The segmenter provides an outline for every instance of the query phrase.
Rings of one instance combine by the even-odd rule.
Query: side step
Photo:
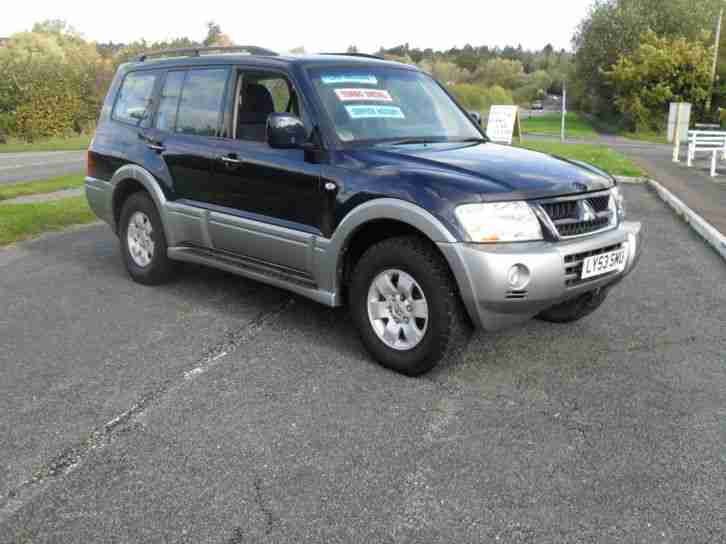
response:
[[[302,271],[282,266],[256,259],[226,252],[191,246],[169,247],[167,252],[170,259],[204,265],[219,269],[294,292],[328,306],[337,306],[335,293],[319,290],[313,277]]]

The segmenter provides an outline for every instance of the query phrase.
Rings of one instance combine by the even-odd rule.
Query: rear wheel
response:
[[[546,321],[556,323],[568,323],[577,321],[589,315],[599,308],[605,300],[607,296],[607,291],[602,289],[586,293],[577,298],[565,302],[552,307],[539,314],[536,318]]]
[[[374,358],[384,366],[410,376],[422,375],[443,359],[458,354],[465,345],[470,328],[452,276],[444,260],[428,242],[416,237],[400,237],[386,240],[373,246],[365,252],[356,265],[350,289],[350,310],[364,344]]]
[[[177,267],[176,263],[167,257],[167,244],[159,214],[153,201],[146,192],[137,192],[128,197],[124,203],[121,212],[119,233],[122,253],[127,270],[134,281],[148,285],[162,284],[172,278]]]

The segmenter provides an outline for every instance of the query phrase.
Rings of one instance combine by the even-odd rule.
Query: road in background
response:
[[[84,171],[85,165],[85,151],[56,151],[49,152],[0,153],[0,184],[5,184],[17,182],[40,180]]]
[[[631,218],[645,221],[645,249],[639,268],[612,292],[600,311],[574,325],[557,325],[534,321],[509,331],[476,335],[462,359],[442,366],[421,379],[408,379],[379,367],[364,353],[345,310],[332,310],[273,288],[208,269],[189,266],[176,283],[154,289],[131,283],[123,269],[117,241],[104,225],[48,236],[0,253],[0,415],[0,542],[447,542],[720,542],[726,536],[724,430],[726,387],[726,269],[722,260],[644,186],[623,186]]]

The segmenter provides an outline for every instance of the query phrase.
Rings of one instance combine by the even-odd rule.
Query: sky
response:
[[[205,21],[215,20],[236,44],[260,46],[283,52],[302,45],[309,52],[342,52],[350,45],[356,45],[361,52],[374,52],[382,46],[388,48],[408,42],[411,47],[446,49],[467,44],[497,46],[521,44],[525,49],[539,49],[550,43],[557,49],[570,49],[572,36],[576,26],[586,14],[592,0],[437,0],[370,0],[356,4],[344,0],[266,1],[239,0],[235,1],[206,0],[202,2],[131,0],[96,2],[73,0],[25,0],[17,2],[4,0],[12,5],[3,10],[0,19],[0,38],[31,28],[34,22],[50,19],[64,19],[88,40],[126,42],[143,38],[152,41],[184,36],[200,40],[206,35]]]

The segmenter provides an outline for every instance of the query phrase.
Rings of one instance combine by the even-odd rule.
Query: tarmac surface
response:
[[[81,172],[85,167],[85,151],[55,151],[47,152],[0,153],[0,185],[25,181],[32,181]]]
[[[726,264],[645,186],[624,186],[630,219],[644,221],[647,235],[639,268],[612,291],[601,310],[574,325],[556,325],[536,321],[498,334],[477,333],[462,357],[417,380],[399,376],[376,365],[363,350],[345,310],[329,309],[279,290],[212,270],[189,266],[175,283],[154,289],[131,283],[123,269],[117,241],[106,225],[91,225],[0,250],[0,430],[0,542],[508,542],[724,542],[726,530]]]

